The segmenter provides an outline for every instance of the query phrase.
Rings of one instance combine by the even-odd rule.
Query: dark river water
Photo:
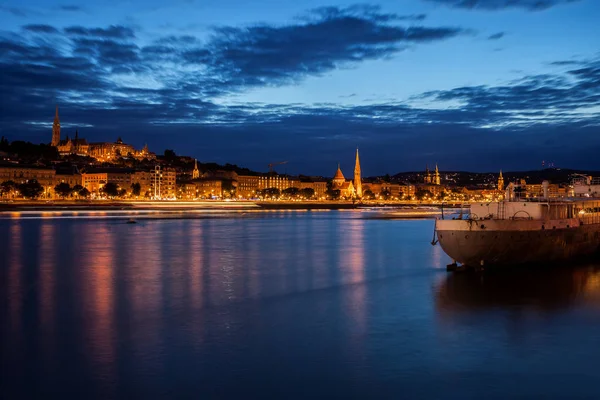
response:
[[[0,398],[88,399],[103,398],[286,398],[600,398],[600,267],[592,265],[451,275],[444,270],[449,261],[439,246],[431,246],[433,220],[371,220],[369,212],[332,211],[328,212],[268,212],[216,214],[184,219],[138,219],[138,224],[126,224],[126,219],[100,215],[67,217],[25,215],[0,216]]]

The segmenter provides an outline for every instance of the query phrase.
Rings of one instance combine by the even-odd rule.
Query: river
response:
[[[237,398],[416,398],[599,397],[600,317],[600,264],[489,272],[482,274],[448,274],[444,268],[450,261],[439,246],[432,246],[433,220],[378,220],[368,211],[278,211],[197,213],[191,218],[162,218],[160,212],[136,219],[136,224],[127,224],[128,214],[84,213],[3,214],[0,218],[0,398]]]

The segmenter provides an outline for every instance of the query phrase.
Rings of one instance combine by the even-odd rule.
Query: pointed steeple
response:
[[[192,179],[198,179],[199,177],[199,171],[197,165],[197,159],[195,159],[195,163],[194,168],[192,174]]]
[[[79,140],[78,139],[78,130],[76,130],[75,137],[75,141]]]
[[[433,183],[437,185],[440,185],[441,181],[439,172],[437,163],[436,162],[435,169],[434,177],[434,181]]]
[[[354,184],[355,194],[357,198],[362,198],[362,190],[361,169],[360,164],[358,147],[357,146],[356,155],[354,173]]]
[[[497,186],[498,186],[498,190],[500,191],[504,190],[504,181],[502,173],[502,170],[500,170],[500,174],[499,174]]]
[[[56,105],[55,117],[54,120],[52,130],[52,137],[51,144],[52,146],[56,146],[59,144],[60,140],[60,123],[58,111],[58,105]]]

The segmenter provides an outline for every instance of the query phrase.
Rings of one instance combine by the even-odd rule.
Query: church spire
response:
[[[52,130],[52,137],[51,144],[52,146],[56,146],[59,144],[60,140],[60,123],[58,111],[58,105],[56,105],[55,117],[54,120]]]
[[[498,179],[498,190],[500,191],[504,190],[504,181],[502,173],[502,170],[500,170],[500,173]]]
[[[197,165],[197,159],[195,159],[195,163],[194,168],[192,174],[192,179],[198,179],[199,177],[199,171]]]
[[[354,173],[354,182],[355,194],[357,198],[362,198],[362,188],[361,171],[358,148],[357,147],[356,154]]]
[[[434,177],[434,181],[433,183],[437,185],[440,185],[441,181],[439,172],[437,163],[436,162],[435,169]]]

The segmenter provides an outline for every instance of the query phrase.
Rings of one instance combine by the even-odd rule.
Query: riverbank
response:
[[[257,202],[251,201],[125,201],[81,200],[35,201],[17,200],[8,202],[0,202],[0,211],[43,211],[60,210],[64,211],[95,210],[153,210],[158,209],[181,210],[214,209],[227,209],[232,210],[241,209],[292,210],[337,210],[365,208],[384,211],[388,209],[407,208],[421,208],[426,207],[434,209],[441,208],[441,203],[395,202],[367,202],[363,203],[357,202],[309,201],[298,202],[286,201],[261,201]],[[452,204],[444,204],[444,208],[460,207],[460,205]]]

